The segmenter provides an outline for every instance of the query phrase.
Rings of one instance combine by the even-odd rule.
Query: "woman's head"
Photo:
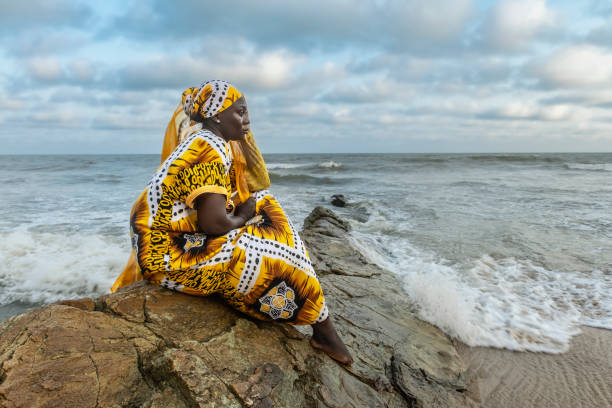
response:
[[[183,94],[182,102],[184,111],[191,119],[201,123],[206,127],[217,133],[226,140],[242,140],[249,130],[249,118],[245,99],[237,89],[226,81],[218,80],[205,81],[202,86],[187,89]]]

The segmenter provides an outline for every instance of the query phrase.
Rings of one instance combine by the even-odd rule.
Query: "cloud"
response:
[[[85,83],[93,81],[96,71],[95,65],[90,61],[86,59],[78,59],[70,62],[68,66],[71,77],[78,82]]]
[[[548,106],[541,106],[532,102],[512,102],[499,108],[486,111],[476,116],[485,119],[508,120],[526,120],[549,121],[583,121],[590,120],[592,116],[588,109],[580,108],[565,104],[560,104]]]
[[[399,99],[407,99],[408,95],[404,94],[399,90],[400,85],[389,80],[381,78],[364,80],[362,83],[349,83],[345,82],[337,85],[331,85],[329,90],[316,99],[326,103],[334,103],[336,102],[350,104],[377,104],[387,101],[387,102]]]
[[[30,126],[45,127],[76,128],[80,128],[82,123],[85,118],[75,109],[52,109],[51,111],[47,110],[38,112],[35,112],[28,116],[28,123]]]
[[[78,30],[70,29],[47,28],[37,27],[35,31],[29,31],[25,32],[17,31],[13,31],[4,35],[0,43],[9,54],[16,56],[46,56],[72,53],[88,44],[91,39],[89,34]]]
[[[124,15],[118,17],[106,28],[105,36],[124,35],[139,39],[158,39],[188,41],[211,35],[224,36],[229,33],[245,38],[263,48],[283,47],[302,52],[313,49],[334,50],[357,46],[375,48],[382,46],[392,47],[399,50],[411,50],[429,54],[439,52],[441,47],[447,50],[460,43],[461,34],[474,10],[473,0],[431,0],[426,3],[419,0],[394,0],[361,2],[357,4],[349,0],[338,0],[334,1],[318,0],[288,3],[280,0],[269,0],[261,2],[238,0],[231,2],[205,2],[190,0],[176,4],[158,1],[143,9],[139,2],[136,10],[126,10]],[[223,43],[230,48],[235,47],[230,38]]]
[[[378,20],[386,26],[380,27],[383,33],[386,31],[399,34],[397,47],[401,49],[425,49],[433,44],[440,46],[460,44],[461,35],[466,28],[469,18],[473,16],[473,0],[438,0],[429,2],[417,1],[403,1],[386,3],[381,12],[388,17]]]
[[[120,87],[127,89],[174,88],[185,89],[190,86],[196,86],[206,79],[215,78],[224,78],[245,89],[252,90],[273,90],[284,86],[291,80],[297,64],[303,62],[305,58],[285,50],[276,50],[260,53],[251,52],[244,54],[233,54],[226,51],[219,54],[194,57],[189,55],[177,56],[159,55],[147,58],[142,61],[133,62],[118,70],[117,77]]]
[[[587,44],[569,46],[554,53],[543,61],[539,63],[532,64],[531,71],[544,85],[561,88],[586,87],[601,86],[609,88],[612,83],[612,53],[606,51],[598,47]]]
[[[530,43],[539,34],[546,30],[554,27],[557,17],[551,9],[547,7],[546,0],[502,0],[493,7],[489,16],[483,27],[483,41],[492,50],[504,52],[514,52],[520,50]]]
[[[34,57],[26,60],[28,79],[30,84],[51,86],[62,84],[90,84],[97,80],[97,75],[98,65],[87,59],[83,58],[73,59],[65,62],[55,57],[44,56],[46,57]],[[103,87],[107,84],[98,83],[97,87]]]
[[[102,130],[131,130],[154,129],[159,130],[162,125],[163,120],[150,120],[150,118],[141,115],[139,116],[129,115],[124,112],[116,112],[112,113],[106,113],[100,114],[93,118],[92,123],[92,128]]]
[[[596,44],[603,47],[612,48],[612,22],[608,22],[608,23],[600,25],[591,31],[585,38],[587,42],[591,43]]]
[[[29,60],[28,65],[28,69],[31,76],[33,79],[43,82],[56,82],[64,78],[65,74],[64,69],[57,58],[49,57],[36,57]]]
[[[590,0],[590,6],[592,14],[602,16],[607,16],[612,15],[612,3],[608,0]]]
[[[604,89],[597,88],[593,89],[573,89],[568,92],[563,92],[557,95],[545,97],[540,99],[540,103],[547,105],[568,104],[585,107],[603,107],[607,108],[612,106],[612,89]]]
[[[89,19],[93,16],[93,11],[88,5],[76,1],[66,0],[45,0],[13,1],[9,0],[0,2],[0,32],[7,32],[20,31],[31,28],[41,29],[41,27],[52,26],[56,28],[62,26],[83,27],[89,23]]]

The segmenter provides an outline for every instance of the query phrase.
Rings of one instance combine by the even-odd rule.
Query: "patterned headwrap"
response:
[[[237,100],[243,96],[234,86],[223,80],[210,80],[205,82],[199,87],[190,88],[183,92],[182,99],[182,104],[184,112],[191,118],[195,118],[199,112],[202,118],[207,118],[212,117],[217,114],[228,108]]]

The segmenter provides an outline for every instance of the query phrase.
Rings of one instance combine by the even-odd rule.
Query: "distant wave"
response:
[[[551,156],[547,155],[547,156],[536,154],[515,155],[507,154],[486,154],[482,155],[470,155],[465,158],[476,161],[487,162],[506,162],[529,163],[533,162],[548,163],[558,163],[567,160],[566,158],[560,157]]]
[[[51,158],[49,158],[34,160],[28,158],[18,162],[14,160],[14,163],[10,163],[12,170],[17,168],[27,173],[32,172],[59,172],[77,170],[85,170],[97,163],[93,160],[78,158],[67,158],[63,161],[61,156],[60,160],[52,161],[53,155]]]
[[[94,184],[120,184],[124,179],[123,175],[111,174],[97,174],[93,175],[82,175],[70,178],[71,179],[65,180],[66,184],[79,184],[79,183],[96,185]]]
[[[408,157],[404,157],[399,159],[400,162],[409,163],[419,164],[421,163],[425,164],[430,163],[443,163],[447,162],[452,159],[451,157],[429,156],[412,156]]]
[[[319,164],[318,167],[325,168],[331,168],[335,169],[344,167],[345,166],[341,163],[337,163],[333,161],[327,161],[329,162],[324,162]]]
[[[476,162],[480,164],[494,164],[502,162],[507,163],[563,163],[567,158],[552,156],[547,156],[536,154],[515,155],[509,154],[452,154],[448,155],[439,155],[423,156],[419,155],[403,157],[399,160],[404,163],[420,165],[437,164],[446,164],[466,162]]]
[[[577,163],[567,163],[563,166],[569,170],[597,171],[612,171],[612,163],[599,163],[595,164]]]
[[[304,163],[300,164],[296,163],[270,163],[266,165],[268,170],[278,170],[293,169],[316,170],[338,170],[344,168],[344,164],[332,161],[325,161],[327,162],[315,163]]]
[[[291,169],[303,167],[305,166],[303,164],[291,163],[267,163],[266,166],[268,170],[283,169]]]
[[[456,186],[475,187],[486,187],[491,185],[489,183],[473,181],[458,181],[460,182],[455,182],[448,184],[451,186]]]
[[[270,178],[272,182],[277,183],[285,183],[298,184],[302,183],[309,184],[342,184],[346,182],[341,179],[333,179],[329,177],[319,177],[302,174],[289,174],[285,175],[274,173],[269,173]]]

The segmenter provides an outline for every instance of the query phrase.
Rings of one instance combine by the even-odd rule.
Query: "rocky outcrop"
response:
[[[347,201],[344,195],[341,194],[331,195],[331,204],[337,207],[344,207],[347,205]]]
[[[466,367],[448,338],[438,329],[415,318],[400,284],[392,274],[370,263],[348,242],[349,225],[325,208],[317,207],[305,221],[302,234],[322,282],[336,327],[355,358],[352,367],[343,367],[309,345],[307,337],[289,326],[252,320],[227,307],[216,297],[200,298],[183,295],[141,282],[113,294],[94,299],[69,300],[24,313],[0,324],[0,407],[392,407],[459,407],[476,405],[466,395]]]

